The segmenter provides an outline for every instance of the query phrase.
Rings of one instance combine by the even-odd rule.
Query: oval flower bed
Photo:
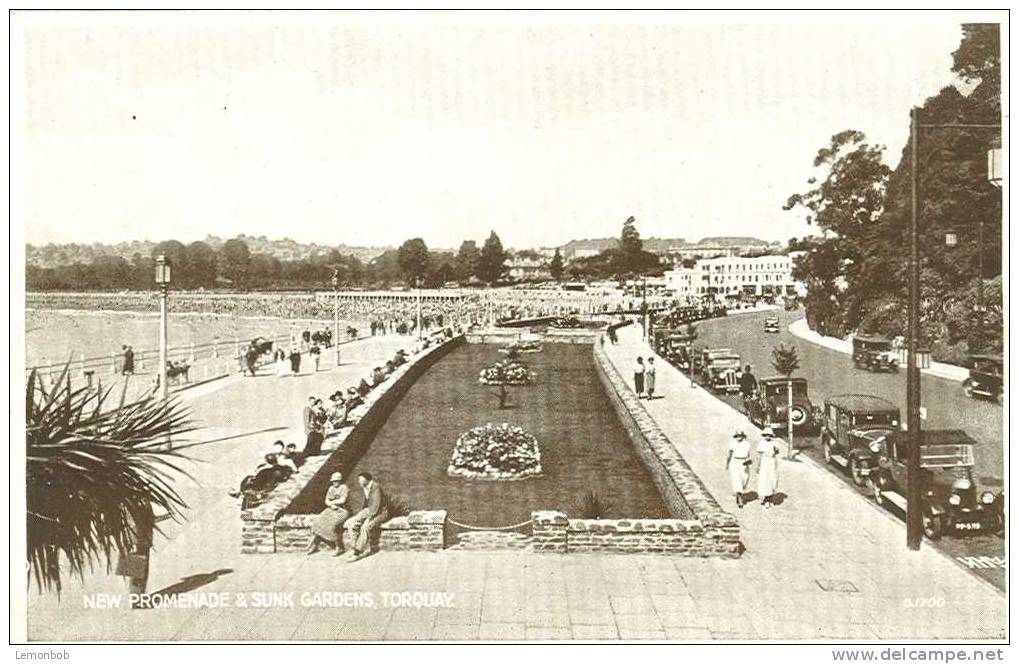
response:
[[[496,425],[490,424],[474,428],[460,435],[455,444],[451,461],[447,470],[447,475],[469,479],[494,480],[517,480],[540,475],[542,471],[540,450],[536,439],[518,427],[505,423]]]
[[[535,375],[523,363],[511,360],[504,360],[482,370],[479,375],[479,383],[487,385],[522,385],[532,383]]]

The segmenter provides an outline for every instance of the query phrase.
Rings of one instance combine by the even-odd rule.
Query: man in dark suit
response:
[[[305,457],[317,455],[321,453],[321,449],[324,438],[322,425],[317,421],[315,406],[316,398],[311,396],[303,410],[303,420],[304,430],[306,437],[306,445],[303,451],[303,456]]]
[[[358,475],[358,482],[362,488],[365,498],[364,507],[355,515],[346,522],[345,526],[349,530],[354,542],[351,563],[371,553],[371,533],[380,527],[388,518],[388,499],[381,487],[369,472],[363,472]]]

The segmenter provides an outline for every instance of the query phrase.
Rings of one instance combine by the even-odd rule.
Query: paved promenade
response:
[[[902,525],[880,514],[859,497],[807,463],[781,462],[780,489],[790,495],[782,506],[766,512],[756,505],[737,512],[747,550],[740,560],[687,559],[661,556],[450,551],[428,553],[384,551],[351,565],[321,554],[240,555],[239,504],[226,495],[274,439],[301,441],[300,409],[307,396],[348,385],[397,347],[412,345],[405,336],[361,341],[344,351],[344,366],[294,378],[232,378],[196,388],[186,394],[209,440],[223,439],[202,449],[201,462],[192,469],[200,484],[184,490],[192,511],[188,522],[166,528],[168,537],[156,540],[149,590],[229,601],[230,606],[136,610],[85,606],[88,593],[123,593],[123,580],[99,570],[83,583],[69,581],[60,597],[29,590],[29,639],[50,641],[421,640],[477,639],[490,640],[852,640],[942,638],[987,640],[1004,638],[1005,598],[928,548],[907,553]],[[662,362],[657,379],[663,398],[648,404],[652,413],[711,490],[727,505],[723,452],[732,428],[749,424]],[[620,344],[607,349],[625,373],[637,354],[650,355],[635,326],[620,330]],[[327,600],[347,606],[322,606]]]

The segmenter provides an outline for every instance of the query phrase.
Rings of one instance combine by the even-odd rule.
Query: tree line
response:
[[[939,360],[962,362],[973,350],[1000,350],[1002,345],[1001,288],[1002,211],[1001,190],[987,180],[987,151],[1000,145],[1000,129],[958,125],[993,125],[1000,122],[1000,54],[999,27],[995,24],[964,24],[961,43],[953,55],[953,71],[971,91],[967,95],[948,85],[918,109],[921,126],[918,131],[917,191],[921,269],[921,338]],[[820,229],[821,235],[790,240],[789,250],[804,252],[795,264],[793,275],[807,284],[806,313],[810,327],[826,335],[841,336],[855,331],[893,335],[906,334],[912,189],[912,142],[908,140],[896,168],[889,168],[883,161],[885,146],[872,143],[860,130],[839,131],[815,156],[814,166],[819,172],[804,191],[791,195],[784,208],[804,210],[808,222]],[[982,286],[985,310],[977,310]]]
[[[296,260],[282,260],[270,254],[251,252],[246,242],[239,238],[227,240],[217,251],[203,241],[185,244],[173,239],[157,243],[146,256],[136,252],[130,260],[120,256],[98,255],[89,263],[78,261],[52,267],[26,266],[26,289],[32,291],[63,290],[145,290],[154,288],[155,257],[164,254],[172,267],[173,287],[181,289],[279,290],[332,288],[334,276],[341,287],[385,287],[401,285],[435,288],[448,283],[492,285],[505,281],[510,255],[494,230],[480,246],[473,240],[464,240],[456,253],[430,250],[422,238],[407,239],[399,248],[387,250],[368,262],[332,249]],[[644,250],[634,218],[630,217],[624,223],[617,248],[608,249],[595,256],[576,259],[567,266],[558,248],[547,265],[552,278],[605,278],[661,270],[658,257]],[[541,259],[535,251],[524,250],[516,253],[519,258]]]

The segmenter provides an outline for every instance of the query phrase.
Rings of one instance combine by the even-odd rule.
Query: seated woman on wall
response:
[[[334,546],[334,556],[339,556],[343,554],[343,526],[350,516],[350,510],[348,504],[349,493],[348,488],[343,482],[342,473],[336,472],[331,475],[328,489],[325,498],[325,509],[312,521],[311,526],[313,537],[307,549],[307,555],[316,553],[323,542]]]
[[[371,387],[366,380],[362,378],[357,388],[357,392],[362,398],[368,394],[371,390]]]
[[[335,431],[339,429],[346,424],[346,417],[348,410],[342,392],[339,390],[329,397],[331,405],[328,411],[328,421],[331,429]]]
[[[382,367],[374,367],[372,374],[372,378],[373,386],[377,386],[381,384],[385,380],[386,376],[381,368]]]

